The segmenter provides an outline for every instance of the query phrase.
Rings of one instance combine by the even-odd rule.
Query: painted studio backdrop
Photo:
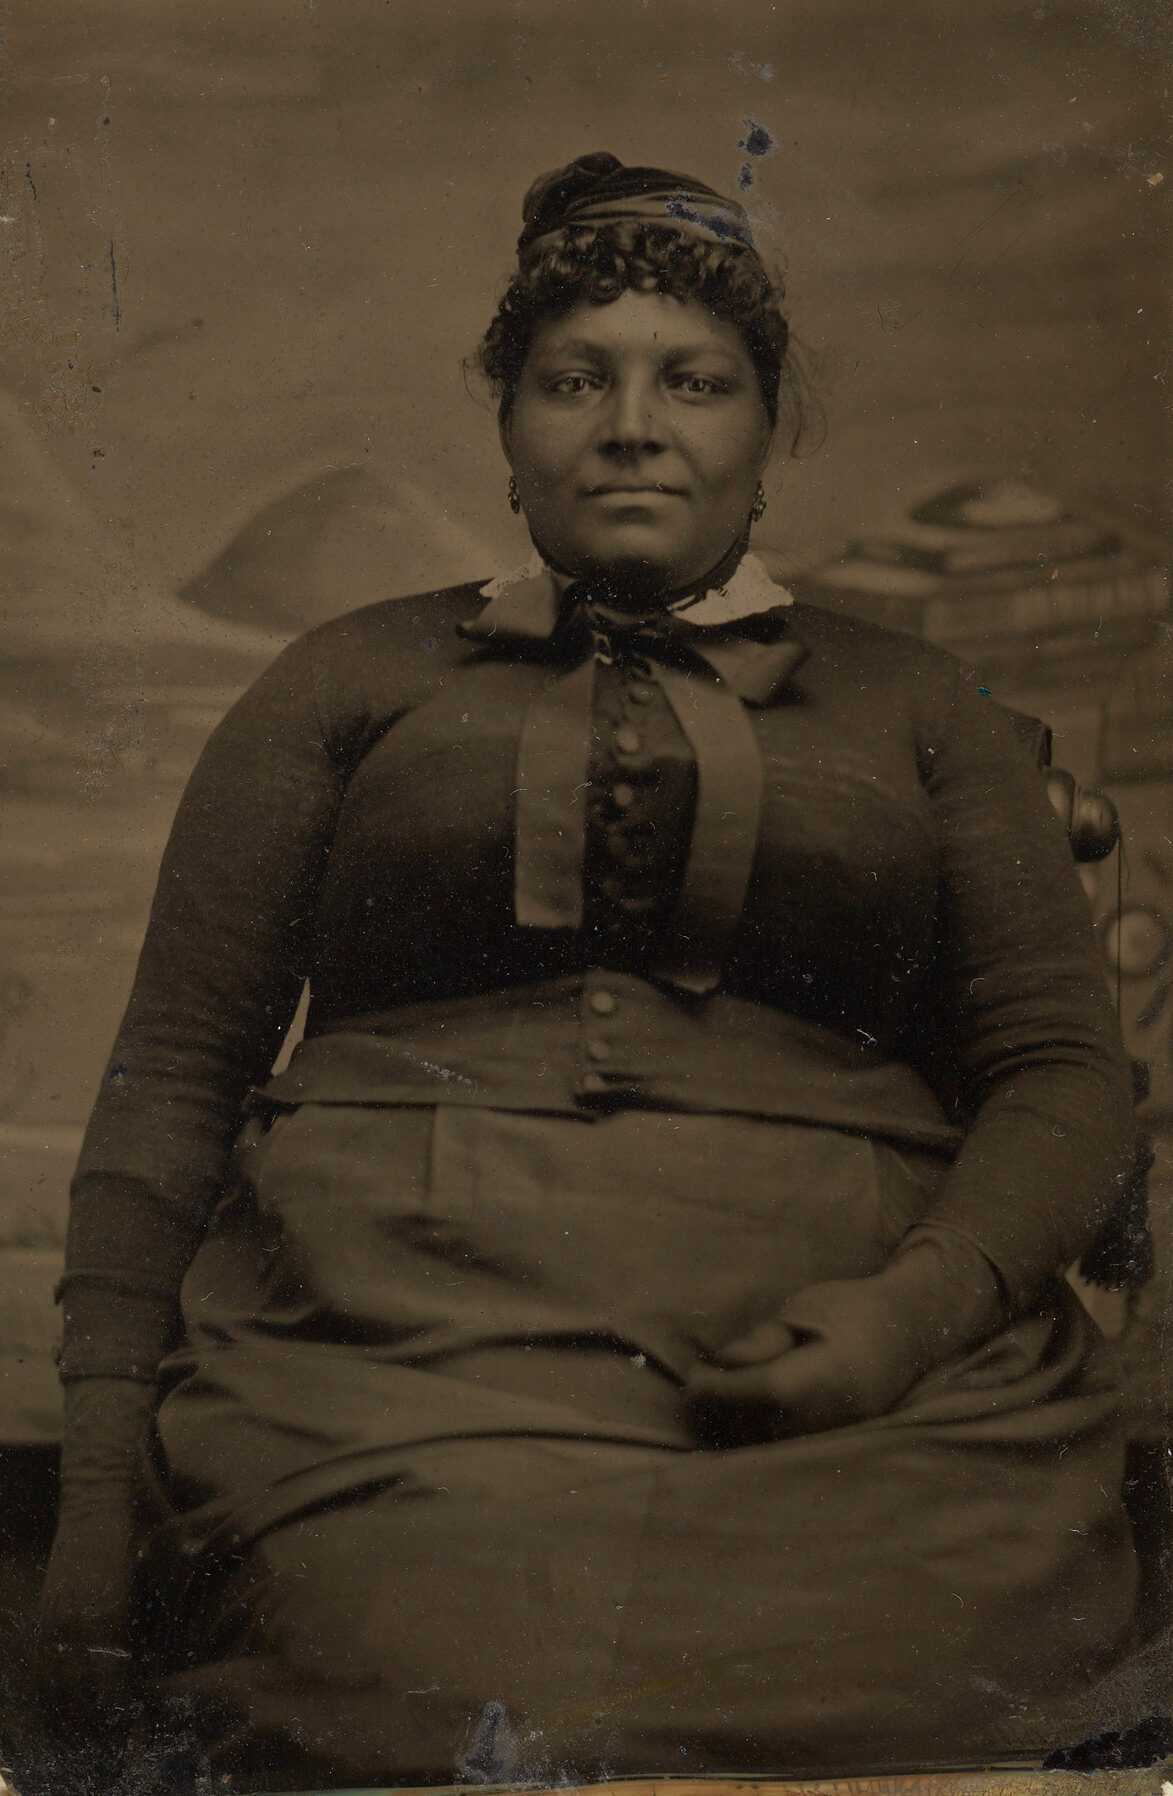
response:
[[[1126,823],[1121,921],[1115,858],[1084,874],[1134,1052],[1151,1064],[1159,1276],[1141,1298],[1108,1318],[1129,1340],[1138,1430],[1161,1430],[1170,1403],[1155,1344],[1172,1316],[1173,644],[1168,575],[1167,221],[1173,169],[1162,104],[1171,62],[1166,7],[1143,0],[776,0],[720,6],[683,0],[448,0],[237,0],[38,0],[6,18],[0,232],[5,308],[0,354],[0,549],[4,880],[0,900],[0,1443],[49,1441],[57,1430],[53,1302],[71,1161],[128,989],[165,831],[199,747],[229,701],[292,634],[333,614],[389,595],[487,575],[521,558],[489,401],[461,369],[492,311],[529,179],[589,149],[684,169],[744,197],[765,254],[786,271],[793,320],[827,424],[818,453],[776,466],[760,540],[775,570],[832,603],[932,636],[976,663],[994,694],[1051,722],[1059,764],[1111,791]]]

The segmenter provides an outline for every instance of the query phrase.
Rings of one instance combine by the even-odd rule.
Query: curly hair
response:
[[[739,242],[708,242],[666,225],[624,221],[610,224],[569,226],[545,239],[537,254],[527,258],[511,277],[475,358],[497,398],[499,420],[508,422],[535,329],[542,320],[560,316],[582,304],[606,305],[628,290],[669,295],[683,301],[694,300],[739,330],[754,368],[772,429],[783,417],[794,453],[805,429],[804,381],[794,358],[781,281],[773,281],[756,254]]]

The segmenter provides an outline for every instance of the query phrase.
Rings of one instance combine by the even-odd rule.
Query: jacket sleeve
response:
[[[1027,1305],[1043,1280],[1072,1264],[1094,1238],[1121,1194],[1131,1166],[1135,1140],[1130,1071],[1069,842],[1010,716],[983,696],[972,673],[950,660],[922,736],[922,773],[935,817],[939,851],[941,925],[935,998],[948,1023],[967,1135],[927,1223],[952,1229],[978,1247],[997,1270],[1012,1307]]]
[[[101,1374],[151,1379],[175,1332],[180,1282],[220,1192],[245,1093],[268,1070],[286,1034],[307,975],[316,893],[344,785],[319,715],[312,635],[289,646],[233,707],[210,737],[183,795],[167,845],[130,999],[89,1121],[72,1187],[64,1276],[58,1289],[64,1312],[62,1377]]]

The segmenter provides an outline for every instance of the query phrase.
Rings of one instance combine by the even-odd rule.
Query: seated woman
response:
[[[829,1772],[1046,1752],[1063,1708],[1128,1640],[1134,1583],[1112,1365],[1061,1275],[1098,1231],[1131,1158],[1131,1086],[1065,836],[1010,721],[951,656],[912,638],[792,602],[746,547],[778,426],[794,419],[787,324],[740,207],[695,181],[595,153],[532,186],[515,270],[481,349],[534,562],[509,576],[352,610],[289,646],[212,734],[175,820],[135,986],[81,1153],[63,1285],[66,1413],[61,1524],[43,1603],[42,1658],[60,1700],[114,1702],[136,1647],[229,1790],[700,1772]],[[166,1512],[150,1538],[137,1637],[132,1574],[152,1490]],[[309,1023],[288,1071],[269,1074],[307,978]]]

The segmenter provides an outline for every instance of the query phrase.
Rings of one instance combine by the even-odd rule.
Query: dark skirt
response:
[[[765,1445],[711,1451],[693,1434],[680,1385],[699,1354],[747,1328],[804,1284],[874,1272],[931,1200],[948,1167],[940,1159],[832,1130],[774,1121],[629,1110],[591,1120],[456,1108],[408,1109],[308,1104],[243,1132],[235,1180],[184,1284],[188,1344],[168,1365],[157,1455],[171,1516],[154,1545],[152,1611],[166,1620],[166,1700],[197,1729],[221,1788],[252,1790],[695,1773],[825,1774],[1039,1755],[1058,1743],[1080,1696],[1128,1642],[1136,1576],[1122,1502],[1122,1449],[1111,1355],[1069,1290],[1057,1282],[1035,1315],[923,1379],[893,1412],[869,1423]]]

